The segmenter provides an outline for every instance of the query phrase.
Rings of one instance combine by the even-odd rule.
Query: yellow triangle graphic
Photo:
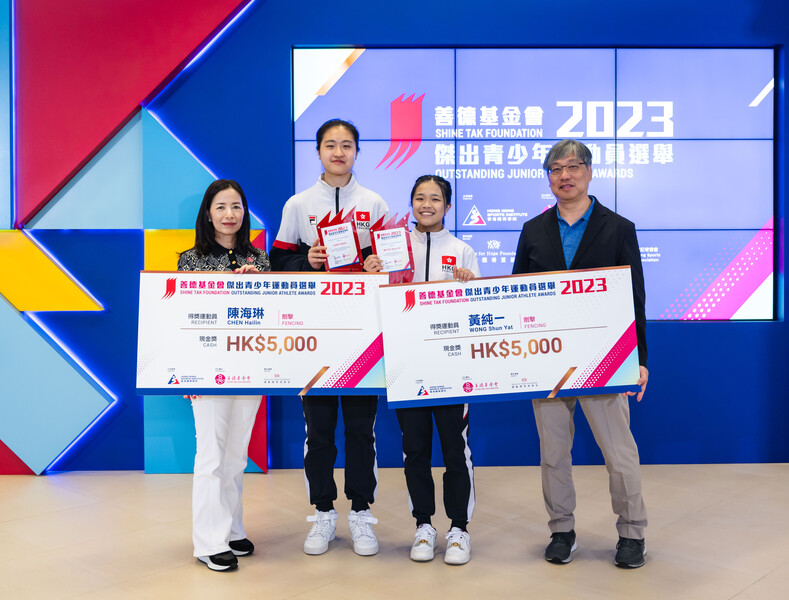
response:
[[[99,304],[76,282],[57,265],[38,247],[20,231],[0,231],[0,293],[19,311],[100,311],[104,308]]]

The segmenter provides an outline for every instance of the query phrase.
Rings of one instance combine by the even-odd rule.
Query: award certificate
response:
[[[411,268],[411,262],[408,245],[409,243],[409,231],[405,228],[396,228],[392,229],[384,229],[376,231],[371,231],[371,235],[373,251],[382,260],[383,266],[382,270],[388,272],[396,272],[405,270]]]
[[[345,222],[337,224],[323,227],[319,227],[320,242],[326,247],[326,251],[328,255],[327,266],[329,270],[346,267],[360,262],[360,256],[358,238],[354,222]]]
[[[383,345],[379,322],[377,297],[379,285],[389,282],[387,274],[291,273],[236,274],[229,272],[142,272],[140,280],[140,299],[137,384],[138,394],[222,394],[379,394],[384,392]]]
[[[638,390],[639,368],[630,270],[629,266],[590,270],[568,271],[476,279],[466,283],[447,281],[382,286],[379,291],[384,340],[387,394],[389,407],[427,406],[474,402],[605,394]]]

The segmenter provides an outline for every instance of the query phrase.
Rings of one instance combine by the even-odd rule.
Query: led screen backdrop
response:
[[[297,49],[293,53],[295,188],[298,192],[313,184],[322,170],[315,151],[315,131],[326,119],[338,117],[353,121],[361,132],[361,151],[354,170],[361,184],[382,194],[394,214],[407,212],[410,189],[417,176],[435,172],[453,183],[453,208],[447,216],[447,227],[477,250],[483,275],[509,274],[521,225],[555,203],[541,164],[549,147],[559,139],[571,137],[584,141],[593,153],[593,179],[589,192],[637,225],[647,288],[647,315],[649,319],[724,320],[773,318],[774,94],[774,52],[764,49]]]

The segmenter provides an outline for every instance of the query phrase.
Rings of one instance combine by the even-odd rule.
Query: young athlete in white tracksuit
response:
[[[388,207],[380,195],[360,185],[353,174],[349,173],[348,182],[343,186],[337,186],[326,181],[323,175],[309,188],[291,197],[284,206],[280,228],[271,250],[271,258],[273,269],[277,271],[324,271],[324,265],[321,260],[315,267],[307,256],[312,246],[318,242],[317,223],[330,213],[332,217],[342,211],[345,217],[350,209],[354,214],[354,220],[363,256],[370,253],[370,226],[383,215],[388,215]],[[354,265],[352,270],[361,271],[363,265]]]
[[[315,514],[307,519],[315,522],[304,544],[304,552],[311,555],[324,553],[335,536],[337,513],[334,507],[337,491],[333,473],[337,452],[335,437],[339,403],[341,403],[345,432],[345,495],[352,503],[348,518],[355,552],[361,555],[377,554],[378,544],[371,525],[378,521],[370,514],[369,505],[373,503],[377,486],[377,466],[374,431],[378,396],[307,396],[302,397],[306,434],[304,464],[309,500],[316,508]],[[358,130],[348,122],[335,119],[323,124],[317,133],[317,149],[325,171],[313,186],[289,199],[284,207],[280,228],[271,250],[272,269],[278,271],[324,271],[327,257],[326,247],[319,245],[316,225],[329,213],[332,217],[342,211],[344,216],[352,211],[364,259],[371,253],[369,227],[382,216],[388,217],[388,207],[379,195],[359,185],[351,170],[358,151]],[[357,264],[351,270],[362,271],[364,264]]]
[[[468,441],[468,404],[396,409],[403,437],[405,472],[412,514],[416,520],[417,529],[410,556],[414,561],[428,561],[433,558],[436,542],[436,532],[430,521],[435,512],[435,494],[431,468],[433,425],[434,419],[438,431],[445,465],[444,482],[444,508],[451,522],[444,562],[451,564],[466,564],[470,559],[470,537],[467,531],[467,525],[472,515],[475,502],[472,459]],[[469,281],[480,274],[475,251],[443,227],[443,219],[451,204],[451,185],[439,176],[427,175],[418,178],[411,193],[411,205],[417,225],[410,235],[414,262],[414,282],[449,280]],[[380,268],[379,257],[372,255],[372,269]]]
[[[191,396],[196,432],[196,450],[192,497],[194,555],[212,570],[219,571],[235,569],[238,563],[237,557],[252,554],[255,546],[247,539],[242,520],[242,483],[253,426],[261,401],[259,396]],[[232,180],[218,180],[209,185],[198,213],[195,230],[195,246],[179,255],[178,271],[231,271],[235,273],[257,272],[271,270],[266,252],[250,244],[250,220],[246,199],[240,186]]]

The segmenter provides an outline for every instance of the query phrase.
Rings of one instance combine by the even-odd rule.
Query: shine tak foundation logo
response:
[[[391,113],[390,126],[390,145],[386,154],[376,167],[378,169],[391,158],[385,169],[389,168],[402,157],[400,161],[395,168],[397,169],[412,157],[422,142],[422,105],[425,93],[415,99],[413,94],[407,98],[403,94],[391,102],[390,109]]]
[[[164,295],[163,294],[162,299],[166,299],[170,298],[175,295],[176,287],[176,278],[168,278],[166,281],[166,287]]]
[[[412,289],[405,291],[405,306],[401,312],[408,312],[412,310],[415,306],[415,291]]]

